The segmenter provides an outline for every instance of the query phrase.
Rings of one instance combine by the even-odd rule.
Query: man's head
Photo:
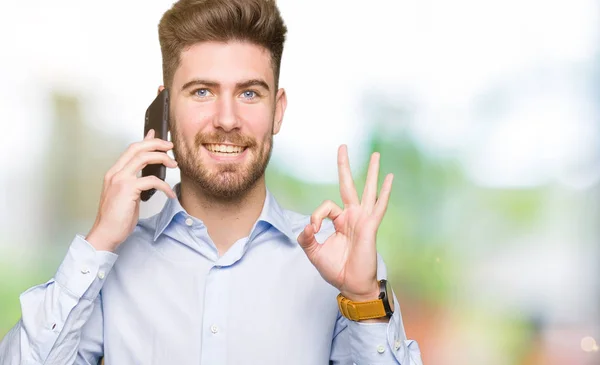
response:
[[[279,71],[286,31],[285,25],[273,0],[179,0],[162,18],[159,25],[159,37],[163,60],[163,82],[170,92],[171,102],[171,115],[170,126],[175,155],[183,176],[197,184],[208,194],[219,200],[235,199],[242,196],[262,178],[271,154],[273,134],[278,133],[286,106],[286,97],[283,89],[278,89]]]

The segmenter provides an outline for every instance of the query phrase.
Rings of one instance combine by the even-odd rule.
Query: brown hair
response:
[[[163,80],[165,87],[170,87],[176,70],[179,65],[181,52],[196,43],[208,41],[224,42],[231,41],[246,41],[263,47],[270,52],[276,88],[278,84],[281,60],[287,29],[274,0],[178,0],[162,17],[159,24],[159,39],[162,56]]]

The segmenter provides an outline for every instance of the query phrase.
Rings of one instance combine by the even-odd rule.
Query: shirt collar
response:
[[[294,234],[293,230],[293,226],[286,212],[279,204],[271,192],[267,188],[265,202],[261,214],[259,217],[257,223],[262,221],[267,223],[286,236],[293,243],[297,243],[297,235]]]
[[[285,235],[292,243],[296,243],[297,237],[293,231],[291,221],[283,208],[279,204],[271,192],[267,188],[265,201],[260,215],[256,223],[263,222],[267,223]],[[180,213],[187,214],[185,210],[181,205],[179,201],[180,195],[180,183],[177,183],[173,189],[178,198],[169,198],[162,209],[157,218],[154,236],[154,242],[159,237],[175,217]]]
[[[168,198],[168,199],[163,208],[158,215],[156,222],[155,232],[153,238],[155,242],[159,236],[160,236],[173,219],[178,213],[186,213],[184,208],[181,205],[179,201],[180,195],[180,183],[177,183],[173,188],[174,191],[177,197],[175,198]]]

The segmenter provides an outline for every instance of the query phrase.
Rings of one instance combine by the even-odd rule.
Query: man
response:
[[[287,102],[285,91],[277,86],[286,28],[273,0],[179,0],[163,17],[158,28],[163,60],[163,80],[170,93],[170,127],[173,143],[154,138],[153,130],[142,141],[132,144],[106,174],[97,219],[86,237],[75,237],[53,280],[30,289],[21,296],[22,318],[0,344],[0,364],[97,364],[103,358],[107,365],[130,364],[421,364],[418,344],[405,338],[399,307],[385,281],[385,265],[376,253],[376,232],[385,213],[392,185],[392,175],[386,177],[377,198],[379,154],[372,155],[365,189],[360,201],[352,180],[345,145],[338,152],[340,187],[344,207],[325,201],[309,218],[281,208],[266,188],[264,174],[271,153],[273,136],[280,130]],[[159,215],[138,220],[140,193],[149,189],[161,190],[170,197]],[[156,177],[138,177],[142,168],[150,163],[180,168],[182,181],[173,188]],[[176,162],[163,152],[173,149]]]

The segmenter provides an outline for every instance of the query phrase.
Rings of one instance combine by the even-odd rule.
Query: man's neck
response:
[[[234,200],[219,200],[212,197],[190,179],[182,175],[181,179],[180,202],[183,208],[192,216],[202,220],[207,228],[208,233],[218,250],[221,257],[236,241],[249,235],[253,226],[261,214],[266,197],[266,184],[263,176],[244,196]]]

